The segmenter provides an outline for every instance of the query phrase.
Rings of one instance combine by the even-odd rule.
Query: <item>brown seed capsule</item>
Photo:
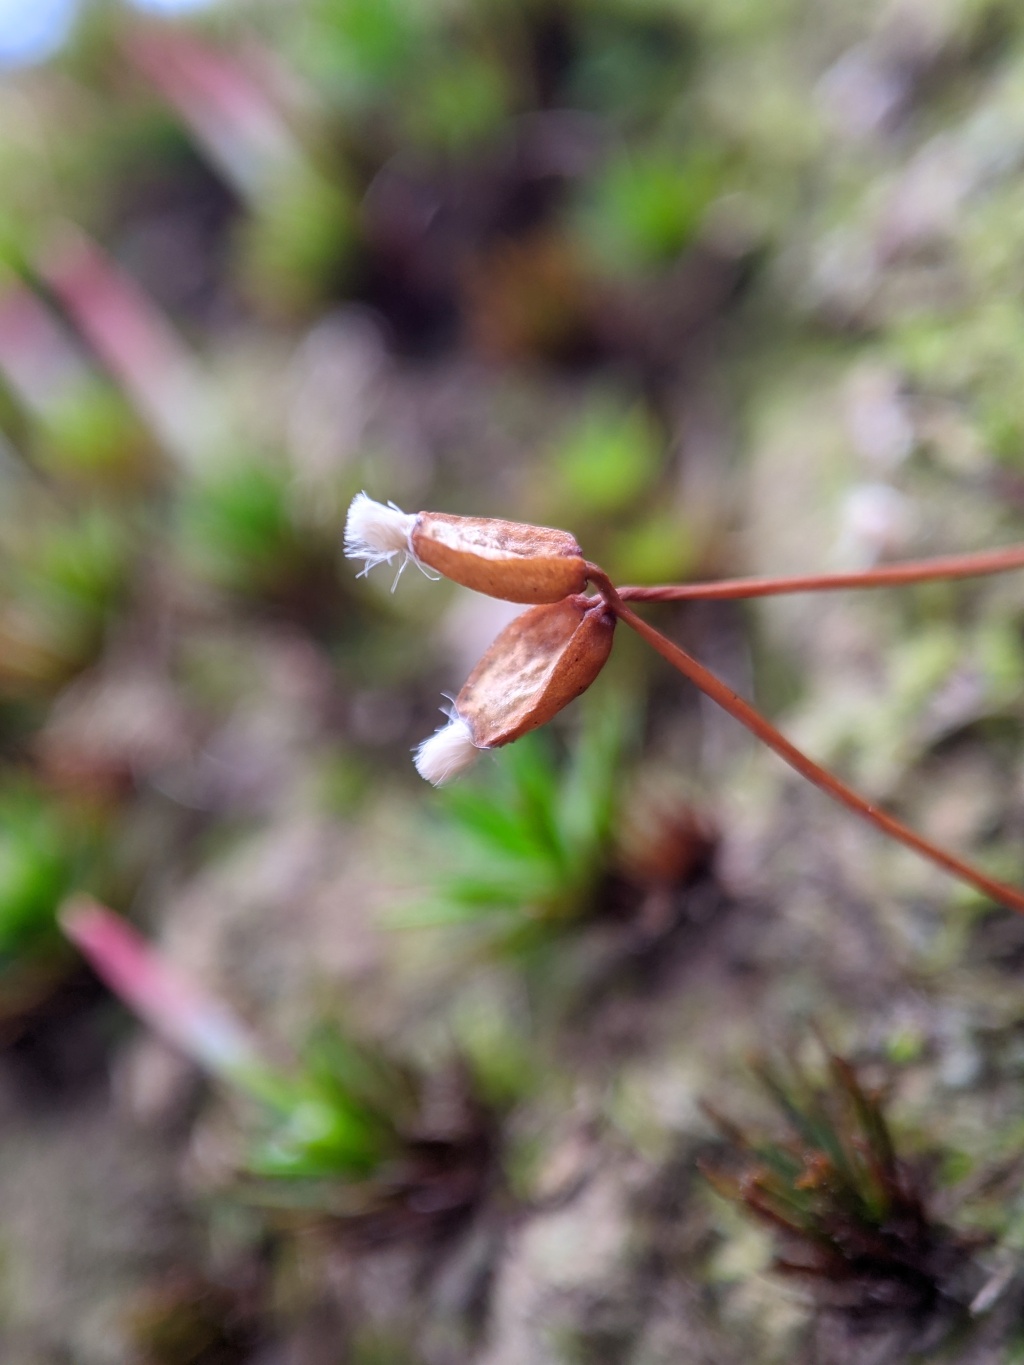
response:
[[[578,595],[522,613],[501,632],[473,670],[455,702],[456,712],[468,723],[477,746],[491,748],[505,744],[546,723],[591,685],[606,661],[612,646],[615,618],[602,602]]]
[[[392,504],[384,505],[361,493],[354,498],[349,510],[345,534],[345,554],[364,561],[364,574],[376,565],[401,556],[399,572],[409,560],[479,592],[510,601],[526,603],[552,603],[586,588],[587,566],[575,537],[564,531],[489,518],[466,517],[430,512],[408,515]]]
[[[514,602],[533,603],[556,603],[570,594],[582,593],[587,581],[586,563],[576,539],[566,531],[495,519],[457,516],[423,511],[417,517],[410,536],[410,545],[417,560],[452,580],[481,593]]]
[[[454,703],[450,723],[422,744],[417,752],[416,765],[422,777],[440,785],[472,764],[479,750],[503,746],[547,722],[592,683],[610,655],[616,618],[600,600],[574,595],[552,604],[543,604],[521,614],[500,633],[474,669]]]

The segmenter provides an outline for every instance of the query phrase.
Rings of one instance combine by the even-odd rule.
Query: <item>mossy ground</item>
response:
[[[584,839],[593,875],[560,876],[524,820],[501,912],[423,928],[464,859],[465,827],[414,774],[408,755],[506,618],[502,606],[409,573],[357,581],[339,548],[351,495],[567,527],[619,583],[820,570],[998,544],[1024,537],[1023,20],[1016,5],[986,0],[876,4],[671,0],[521,6],[311,2],[295,10],[241,5],[171,29],[96,7],[53,63],[4,76],[0,117],[0,785],[72,832],[39,876],[19,822],[0,826],[0,909],[39,921],[38,949],[0,941],[0,990],[19,1010],[0,1074],[0,1344],[10,1365],[273,1365],[617,1365],[1017,1360],[1024,1290],[1021,980],[1024,925],[887,842],[810,789],[627,637],[588,697],[555,725],[552,754],[518,779],[564,771],[608,706],[625,718],[611,767],[618,838]],[[74,982],[53,948],[54,885],[71,877],[125,912],[268,1037],[295,1045],[327,1019],[441,1077],[461,1053],[498,1122],[495,1160],[470,1211],[441,1240],[368,1245],[330,1217],[274,1217],[232,1186],[246,1116],[204,1090],[190,1068]],[[1024,649],[1018,575],[968,584],[649,611],[812,754],[940,842],[1017,881],[1024,824]],[[728,1154],[702,1103],[770,1135],[782,1125],[751,1079],[750,1055],[768,1050],[819,1065],[817,1036],[890,1087],[885,1111],[937,1222],[978,1240],[941,1310],[879,1305],[773,1272],[774,1237],[708,1186],[697,1166]],[[141,295],[84,290],[86,251],[72,224]],[[512,753],[488,759],[477,789],[481,805],[507,798]]]

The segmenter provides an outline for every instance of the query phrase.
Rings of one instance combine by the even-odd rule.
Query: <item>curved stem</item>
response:
[[[663,602],[667,601],[743,599],[797,592],[815,592],[858,588],[874,588],[989,575],[1024,567],[1024,544],[996,550],[897,563],[863,571],[767,578],[743,578],[707,583],[645,587],[627,586],[618,589],[619,597],[625,601]]]
[[[675,668],[809,781],[878,829],[996,901],[1024,914],[1024,894],[986,874],[972,865],[944,851],[888,813],[874,805],[802,752],[757,711],[690,655],[640,618],[622,602],[623,591],[606,598],[618,617],[635,631]]]

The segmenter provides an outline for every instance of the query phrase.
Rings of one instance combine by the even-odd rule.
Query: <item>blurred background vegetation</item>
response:
[[[619,583],[837,569],[1024,538],[1024,11],[1005,0],[252,0],[0,0],[0,1344],[10,1365],[630,1365],[1024,1360],[1022,925],[830,808],[628,638],[582,703],[445,794],[420,783],[408,758],[507,617],[504,605],[410,573],[358,580],[340,550],[351,496],[565,526]],[[665,628],[864,791],[1006,879],[1020,879],[1024,807],[1024,648],[1019,579],[871,594],[654,609]],[[58,932],[58,908],[76,890],[132,919],[167,963],[242,1018],[273,1060],[274,1086],[216,1084],[128,1017]]]

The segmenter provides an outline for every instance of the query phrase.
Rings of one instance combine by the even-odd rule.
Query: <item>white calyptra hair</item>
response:
[[[477,759],[481,751],[473,742],[468,724],[460,717],[453,715],[449,723],[420,744],[416,751],[414,760],[417,770],[422,777],[436,786],[443,785],[468,769]]]
[[[403,556],[399,573],[411,557],[415,561],[409,538],[416,520],[415,515],[405,513],[392,503],[385,505],[375,501],[363,491],[353,499],[347,516],[344,539],[344,549],[347,557],[366,561],[359,577],[380,563],[390,563],[397,553]]]

